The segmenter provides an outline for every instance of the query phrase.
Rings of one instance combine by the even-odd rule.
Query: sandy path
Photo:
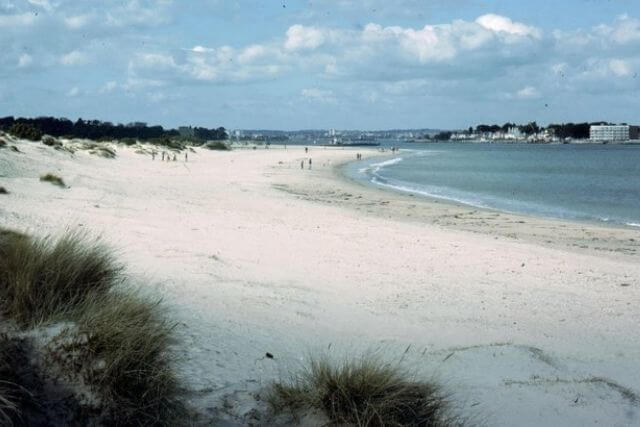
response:
[[[133,278],[164,297],[179,324],[184,373],[194,391],[193,401],[204,409],[217,407],[225,394],[232,405],[225,412],[242,416],[253,404],[246,393],[285,373],[307,354],[331,347],[334,352],[380,349],[389,358],[399,358],[422,374],[438,377],[464,406],[463,411],[492,425],[640,425],[640,333],[640,265],[638,258],[639,231],[503,215],[377,191],[339,179],[334,166],[355,156],[353,151],[312,149],[313,170],[299,170],[305,152],[298,148],[223,152],[198,151],[185,162],[163,163],[121,147],[114,161],[79,152],[74,157],[34,143],[19,143],[22,154],[0,150],[0,184],[13,193],[0,199],[1,225],[42,233],[80,226],[99,232],[120,249]],[[39,174],[56,170],[71,187],[65,190],[38,181]],[[276,355],[275,361],[262,358],[266,350]]]

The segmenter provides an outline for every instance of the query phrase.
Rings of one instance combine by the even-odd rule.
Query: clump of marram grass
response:
[[[267,402],[275,414],[287,411],[294,415],[306,410],[320,410],[332,423],[362,426],[422,426],[439,427],[459,425],[462,423],[450,415],[447,401],[439,387],[433,383],[416,381],[402,369],[384,363],[374,356],[362,356],[362,357],[340,363],[333,362],[326,357],[311,359],[309,366],[300,374],[288,381],[273,384],[267,392]]]
[[[51,378],[59,390],[71,390],[72,398],[63,411],[76,423],[96,425],[177,425],[186,418],[187,411],[181,397],[183,393],[173,367],[174,359],[169,350],[174,326],[164,318],[161,304],[150,300],[125,285],[121,268],[111,250],[98,241],[78,232],[70,232],[56,240],[50,238],[36,239],[14,231],[0,229],[0,318],[11,320],[22,329],[37,328],[41,325],[56,322],[56,330],[29,359],[40,360],[38,367],[44,379]],[[0,388],[0,425],[5,414],[34,414],[34,409],[21,404]],[[35,395],[29,384],[16,381],[17,387]],[[0,359],[0,372],[4,366]]]
[[[51,173],[46,173],[48,174],[42,175],[40,177],[40,181],[47,182],[49,182],[62,188],[65,188],[66,186],[62,178],[56,175]]]
[[[65,371],[74,373],[76,379],[88,386],[102,401],[104,419],[119,425],[129,423],[140,425],[174,425],[187,414],[180,397],[182,391],[173,369],[173,358],[167,350],[172,339],[173,326],[162,316],[160,303],[152,303],[135,293],[117,291],[86,301],[81,308],[74,327],[64,331],[50,344],[50,353],[54,362],[63,366]]]
[[[52,318],[81,304],[90,296],[96,293],[104,293],[122,281],[122,268],[116,261],[113,251],[96,239],[90,240],[83,232],[71,231],[56,240],[49,238],[35,239],[15,232],[3,231],[0,236],[0,312],[22,325],[34,325]]]

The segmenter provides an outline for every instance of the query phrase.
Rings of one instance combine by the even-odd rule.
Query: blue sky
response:
[[[537,121],[541,123],[600,120],[640,124],[640,1],[634,0],[493,0],[245,0],[0,0],[0,115],[83,117],[121,122],[144,121],[169,127],[187,124],[209,127],[287,129],[327,128],[350,129],[421,128],[461,128],[481,123]]]

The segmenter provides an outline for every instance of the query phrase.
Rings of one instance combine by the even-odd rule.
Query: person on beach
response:
[[[312,167],[312,160],[313,159],[309,158],[309,169],[313,168]]]
[[[185,162],[188,162],[188,154],[189,153],[185,152]]]
[[[174,152],[173,158],[174,163],[177,159],[177,157],[175,153]]]
[[[304,169],[304,160],[302,160],[300,164],[301,169]]]
[[[305,153],[308,153],[308,147],[305,147]]]
[[[157,153],[153,152],[151,153],[152,155],[152,160],[155,160],[155,154]]]
[[[163,150],[162,155],[162,161],[166,160],[165,159],[165,153]]]

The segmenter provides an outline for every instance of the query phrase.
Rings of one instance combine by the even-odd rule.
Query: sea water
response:
[[[611,145],[579,144],[557,145],[518,144],[466,144],[445,143],[441,144],[404,144],[403,149],[388,158],[350,163],[346,168],[347,174],[356,179],[384,188],[453,201],[473,206],[489,208],[505,211],[566,219],[608,222],[640,227],[640,145]]]

